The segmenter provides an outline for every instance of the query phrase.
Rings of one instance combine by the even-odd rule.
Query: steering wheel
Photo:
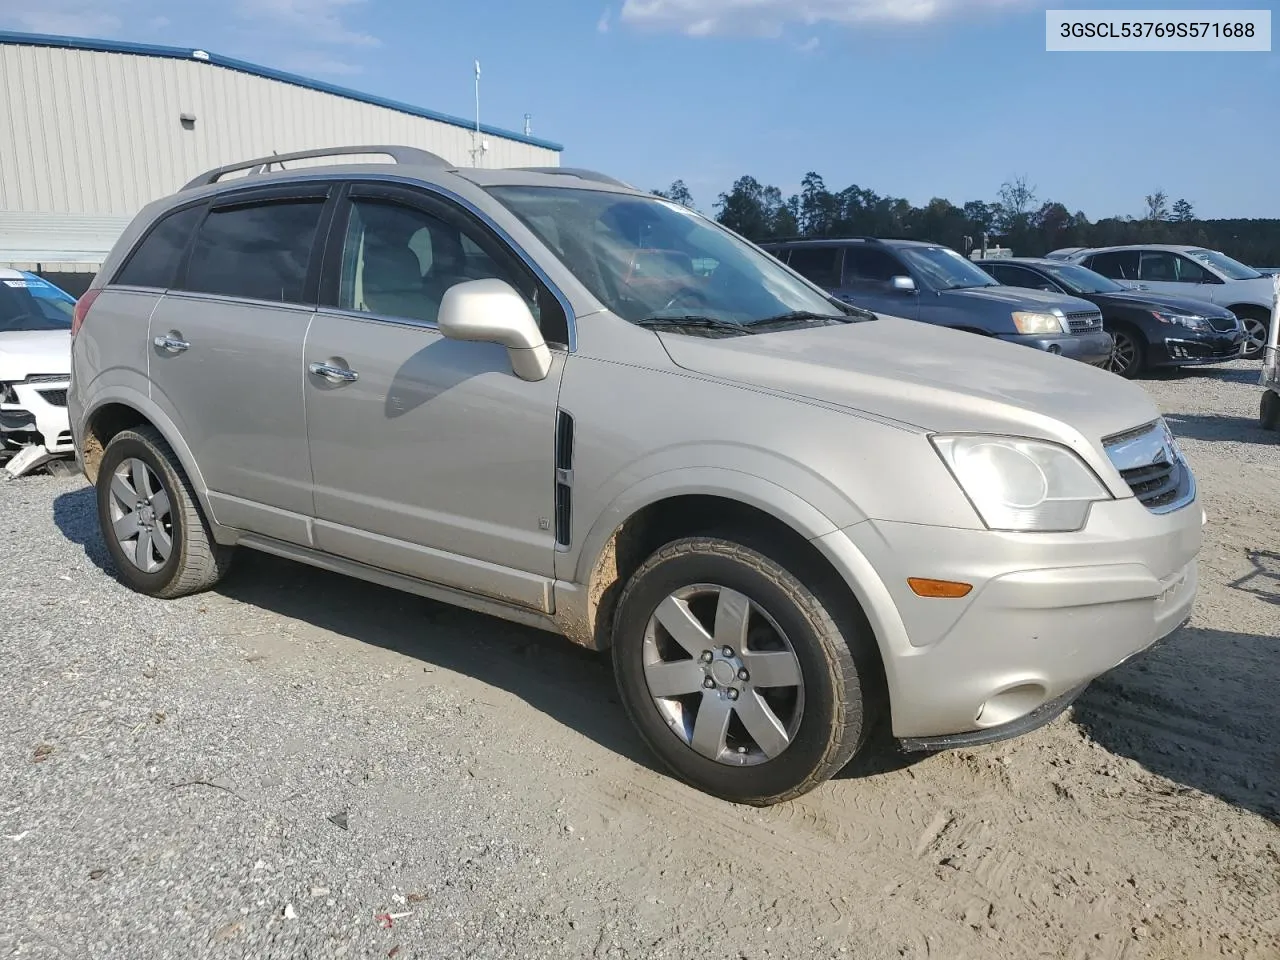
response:
[[[686,299],[695,300],[703,306],[710,304],[708,298],[699,290],[691,286],[684,286],[677,290],[670,300],[664,306],[661,312],[665,312],[672,309],[676,304]]]

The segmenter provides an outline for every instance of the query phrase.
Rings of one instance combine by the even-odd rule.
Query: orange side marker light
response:
[[[923,598],[940,599],[956,599],[966,597],[973,589],[972,584],[923,578],[908,578],[908,584],[916,595]]]

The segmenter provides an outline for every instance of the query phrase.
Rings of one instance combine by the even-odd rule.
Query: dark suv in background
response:
[[[954,250],[942,245],[913,241],[860,238],[789,241],[763,244],[763,248],[811,281],[831,291],[839,299],[871,311],[986,335],[1105,367],[1112,355],[1112,338],[1104,331],[1102,313],[1090,302],[1058,293],[1002,287],[997,280]]]
[[[1131,289],[1085,267],[1060,260],[1023,258],[977,261],[982,268],[1003,284],[1066,294],[1091,301],[1102,311],[1105,326],[1116,341],[1109,368],[1130,379],[1151,368],[1209,364],[1239,359],[1248,337],[1241,323],[1230,310],[1203,300]]]

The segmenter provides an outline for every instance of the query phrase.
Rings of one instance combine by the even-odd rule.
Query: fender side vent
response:
[[[572,496],[574,441],[574,420],[571,414],[562,410],[558,413],[555,440],[556,458],[555,511],[555,536],[557,548],[566,549],[571,545]]]

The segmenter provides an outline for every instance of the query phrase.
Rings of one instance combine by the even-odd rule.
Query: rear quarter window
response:
[[[174,284],[179,265],[193,233],[203,213],[203,206],[196,206],[177,211],[162,218],[154,225],[114,278],[116,284],[151,288],[166,289]]]

